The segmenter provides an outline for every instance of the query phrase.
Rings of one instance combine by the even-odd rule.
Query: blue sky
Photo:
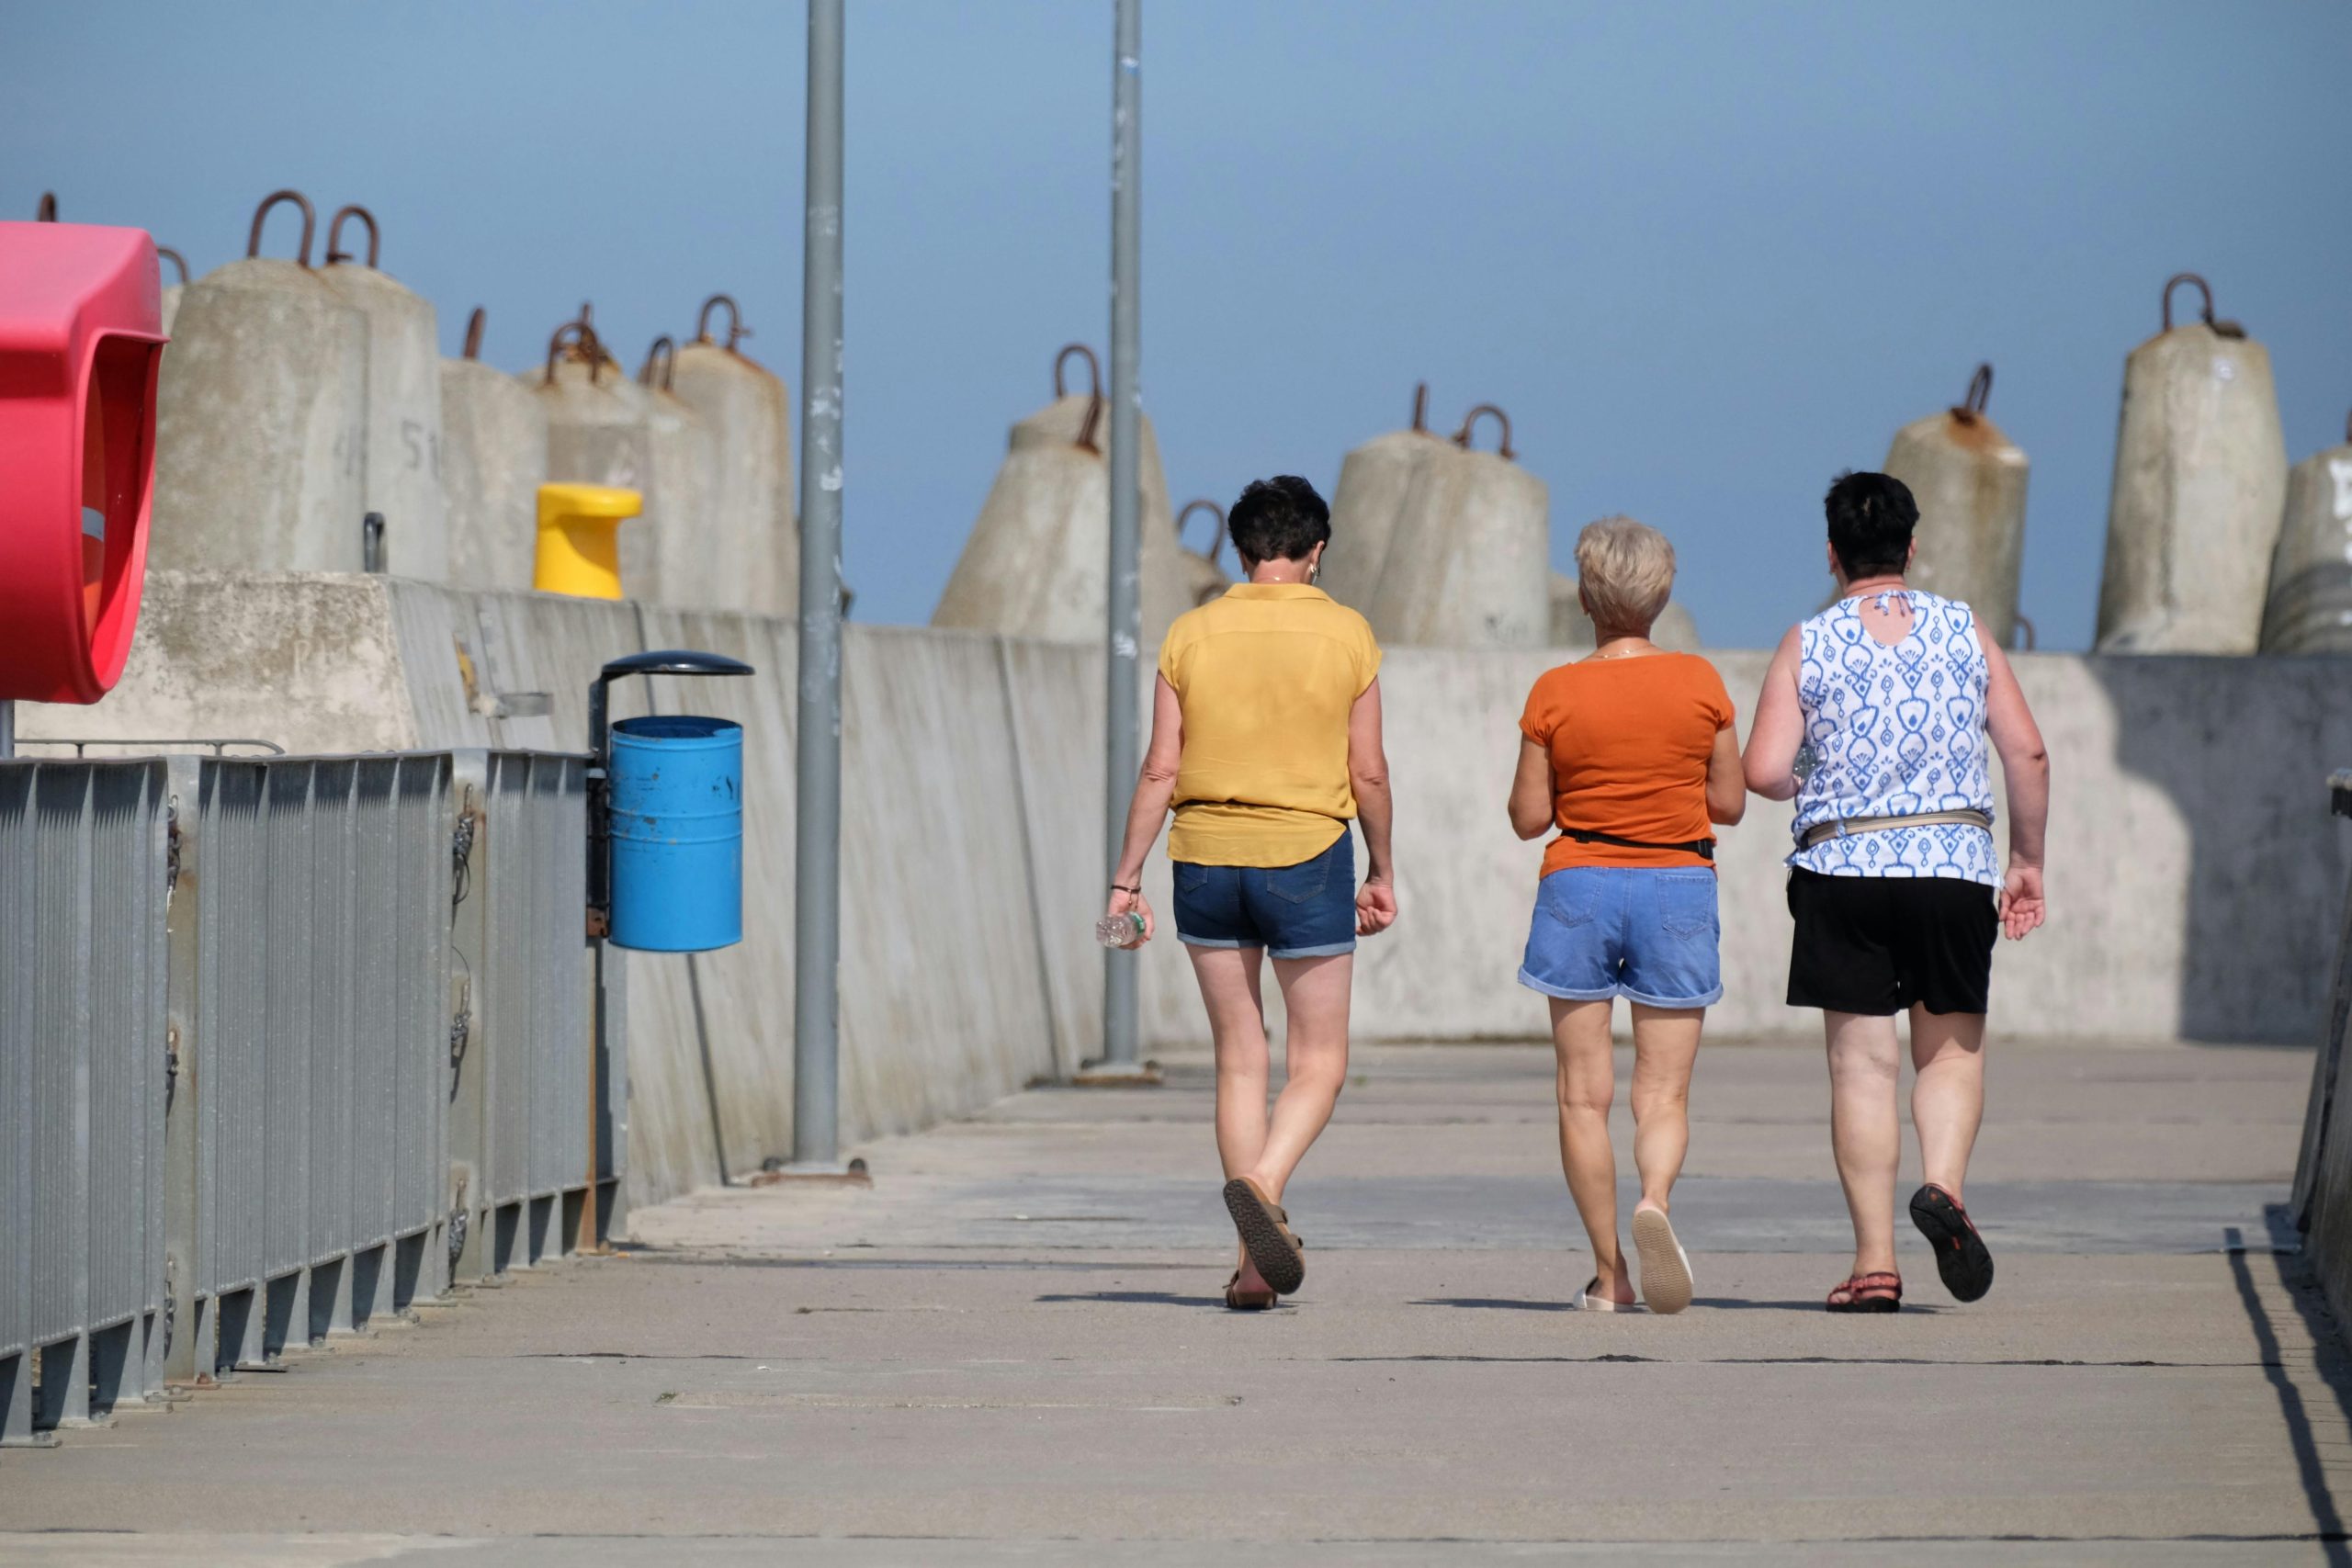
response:
[[[2033,458],[2023,601],[2050,647],[2086,646],[2095,606],[2123,355],[2155,330],[2163,278],[2194,267],[2273,355],[2291,458],[2340,440],[2352,391],[2352,180],[2342,109],[2352,9],[2331,0],[2074,0],[1978,5],[1145,0],[1145,389],[1178,503],[1285,469],[1329,486],[1346,448],[1404,422],[1414,380],[1430,379],[1440,423],[1485,400],[1510,410],[1524,462],[1551,486],[1555,560],[1590,517],[1623,510],[1665,528],[1682,553],[1683,593],[1713,644],[1763,645],[1820,594],[1818,494],[1838,468],[1877,465],[1895,427],[1957,400],[1979,358],[1997,367],[1990,412]],[[387,269],[437,304],[449,353],[473,304],[490,309],[489,359],[518,369],[583,298],[629,361],[716,288],[742,299],[754,354],[797,380],[803,9],[742,0],[407,0],[401,4],[0,0],[0,212],[25,217],[54,187],[69,220],[142,224],[202,271],[239,254],[254,201],[280,184],[378,212]],[[925,619],[1001,457],[1005,426],[1046,400],[1056,347],[1106,337],[1111,0],[850,0],[848,42],[846,554],[861,620]]]

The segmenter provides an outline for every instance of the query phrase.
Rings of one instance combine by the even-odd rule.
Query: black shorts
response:
[[[1999,924],[1994,889],[1976,882],[1936,877],[1828,876],[1798,868],[1791,872],[1787,897],[1795,923],[1787,999],[1791,1006],[1866,1015],[1887,1016],[1920,1004],[1930,1013],[1983,1013],[1987,1010],[1992,951]]]

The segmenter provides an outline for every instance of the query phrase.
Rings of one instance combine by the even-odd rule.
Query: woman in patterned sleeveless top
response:
[[[1906,585],[1919,512],[1906,486],[1886,474],[1841,474],[1826,496],[1829,565],[1840,589],[1837,603],[1787,634],[1769,668],[1744,760],[1748,788],[1770,799],[1797,801],[1788,900],[1795,923],[1787,1002],[1823,1010],[1830,1076],[1833,1148],[1857,1238],[1852,1272],[1827,1297],[1832,1312],[1898,1311],[1902,1285],[1894,1251],[1894,1197],[1901,1139],[1895,1102],[1899,1071],[1894,1014],[1908,1011],[1916,1076],[1911,1104],[1927,1179],[1909,1202],[1913,1221],[1933,1246],[1941,1280],[1959,1301],[1979,1300],[1992,1286],[1993,1262],[1962,1202],[1963,1176],[1983,1111],[1983,1039],[1996,931],[2019,940],[2043,920],[2042,866],[2050,773],[2043,742],[2005,654],[1984,638],[1969,606]],[[1986,741],[2001,760],[2009,811],[2007,867],[1996,857]]]

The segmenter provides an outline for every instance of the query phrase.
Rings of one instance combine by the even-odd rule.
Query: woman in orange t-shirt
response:
[[[1593,1244],[1595,1272],[1578,1304],[1589,1310],[1680,1312],[1693,1293],[1690,1264],[1668,1218],[1669,1194],[1686,1152],[1688,1090],[1706,1007],[1721,997],[1713,823],[1737,823],[1745,809],[1745,782],[1732,705],[1719,675],[1703,658],[1658,649],[1646,635],[1672,590],[1673,547],[1657,531],[1625,517],[1589,525],[1577,544],[1581,601],[1596,629],[1595,652],[1539,678],[1521,721],[1524,739],[1508,809],[1522,840],[1560,829],[1548,849],[1520,981],[1548,997],[1555,1044],[1562,1161],[1572,1195]],[[1617,1236],[1615,1166],[1606,1120],[1613,1095],[1611,1009],[1621,994],[1632,1006],[1635,1057],[1631,1094],[1642,1195],[1632,1224],[1641,1270],[1638,1299]]]

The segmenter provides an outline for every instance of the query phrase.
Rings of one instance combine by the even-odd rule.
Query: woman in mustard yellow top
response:
[[[1305,479],[1285,476],[1250,484],[1229,513],[1228,527],[1248,580],[1175,621],[1162,647],[1150,743],[1133,799],[1108,912],[1142,914],[1146,942],[1156,929],[1140,885],[1143,864],[1171,803],[1175,916],[1208,1012],[1216,1055],[1217,1141],[1241,1254],[1226,1299],[1236,1310],[1264,1309],[1304,1281],[1303,1258],[1280,1201],[1289,1177],[1327,1122],[1345,1077],[1354,939],[1385,930],[1396,918],[1390,853],[1391,801],[1381,735],[1377,645],[1364,618],[1312,586],[1329,536],[1329,508]],[[1286,1084],[1268,1116],[1269,1049],[1261,1000],[1261,956],[1271,956],[1287,1010]],[[1357,891],[1351,820],[1361,820],[1369,865]]]

